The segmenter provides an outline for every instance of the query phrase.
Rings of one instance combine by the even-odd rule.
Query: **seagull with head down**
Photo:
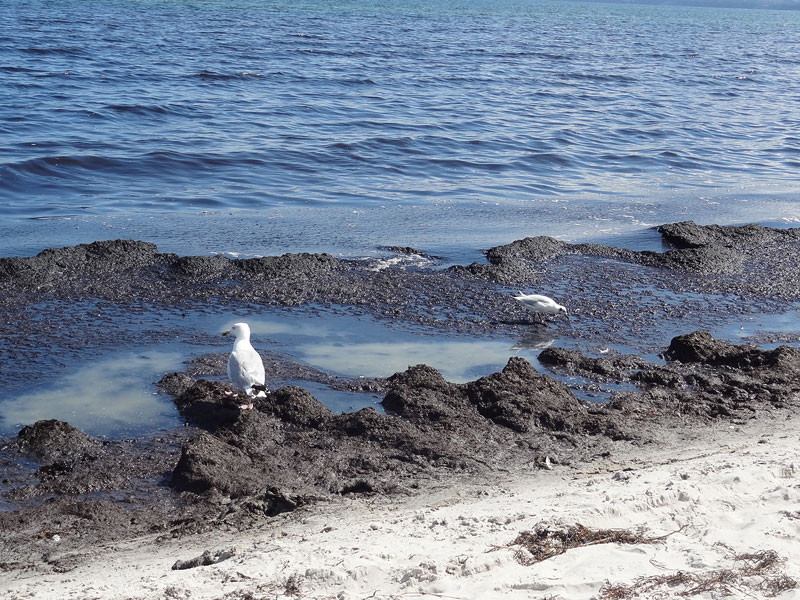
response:
[[[261,357],[252,346],[250,342],[250,328],[246,322],[235,323],[229,330],[224,331],[222,335],[232,334],[235,338],[233,348],[227,363],[227,373],[230,380],[236,387],[244,390],[250,396],[254,395],[255,389],[265,390],[265,371]],[[245,409],[252,408],[252,403],[239,407]]]
[[[524,307],[534,313],[534,322],[537,315],[543,325],[545,323],[543,314],[553,314],[557,315],[563,313],[569,321],[569,316],[565,307],[551,298],[547,296],[535,294],[524,294],[520,291],[518,295],[513,298],[521,303]]]

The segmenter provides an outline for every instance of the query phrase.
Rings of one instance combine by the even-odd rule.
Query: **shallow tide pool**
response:
[[[569,324],[555,322],[547,327],[531,326],[516,338],[463,336],[381,322],[336,308],[309,307],[227,315],[189,314],[179,318],[187,336],[151,346],[121,349],[72,364],[23,390],[0,399],[0,437],[15,436],[21,427],[41,419],[62,419],[92,435],[123,439],[181,425],[182,420],[170,398],[157,392],[155,382],[168,372],[184,370],[183,362],[210,353],[228,353],[231,340],[219,334],[235,322],[244,321],[251,326],[253,346],[258,350],[280,353],[288,358],[343,378],[384,378],[418,364],[427,364],[439,370],[448,381],[459,383],[473,380],[501,370],[513,355],[528,360],[538,371],[553,374],[537,362],[538,353],[551,345],[576,348],[589,355],[602,356],[608,352],[633,353],[633,349],[610,342],[604,347],[585,348],[571,336]],[[285,385],[300,385],[335,412],[353,412],[369,405],[379,410],[382,395],[335,390],[322,383],[295,379],[276,380],[268,375],[267,384],[273,389]],[[761,315],[711,332],[715,335],[737,342],[767,332],[792,332],[800,316],[796,311],[781,315]],[[556,376],[572,388],[579,397],[595,401],[607,400],[609,392],[634,390],[630,385],[604,385],[600,391],[581,378]],[[644,355],[647,360],[659,362],[658,355]]]

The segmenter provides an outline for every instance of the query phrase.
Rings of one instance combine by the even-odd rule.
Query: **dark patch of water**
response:
[[[284,385],[294,385],[304,388],[315,398],[324,404],[334,413],[352,413],[367,407],[372,407],[380,413],[385,413],[381,403],[383,394],[375,394],[337,390],[320,383],[301,380],[288,380],[280,383]]]

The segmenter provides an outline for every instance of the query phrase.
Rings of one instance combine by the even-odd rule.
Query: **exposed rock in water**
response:
[[[789,382],[796,381],[800,386],[800,350],[785,345],[771,350],[762,350],[755,346],[743,345],[734,345],[724,341],[715,339],[707,331],[698,331],[690,334],[679,336],[673,339],[665,354],[666,359],[686,363],[701,363],[711,366],[725,366],[746,371],[761,369],[769,369],[773,379]]]
[[[758,289],[761,294],[798,299],[799,292],[794,282],[800,279],[800,228],[788,229],[777,229],[753,225],[739,227],[703,226],[690,222],[663,225],[657,228],[665,242],[675,247],[664,252],[638,251],[595,244],[569,244],[544,236],[527,238],[487,250],[488,265],[474,264],[467,267],[451,267],[452,272],[510,285],[539,280],[545,264],[572,256],[593,257],[616,260],[689,274],[714,276],[708,283],[718,291],[746,289]]]
[[[61,495],[96,493],[132,486],[148,494],[159,485],[159,478],[176,463],[180,445],[186,438],[186,432],[180,430],[150,439],[121,441],[99,440],[62,421],[46,420],[24,427],[16,438],[12,438],[3,450],[30,457],[36,465],[33,477],[22,479],[19,484],[5,493],[6,498],[19,502],[52,494]]]
[[[404,418],[410,422],[428,427],[449,427],[468,411],[469,404],[457,385],[447,382],[437,370],[426,365],[411,366],[404,372],[395,374],[388,379],[388,390],[382,403],[387,410]]]
[[[224,413],[216,407],[226,403],[224,383],[198,381],[175,400],[181,412],[211,431],[186,444],[171,483],[178,490],[200,493],[212,492],[230,497],[257,494],[268,485],[289,496],[307,497],[327,493],[386,493],[408,484],[424,473],[433,474],[439,469],[476,471],[488,464],[498,465],[515,447],[515,439],[524,434],[530,447],[542,448],[560,445],[574,448],[575,441],[550,436],[603,434],[604,429],[591,414],[593,410],[574,397],[568,389],[551,377],[538,374],[524,359],[512,358],[503,372],[468,384],[449,384],[436,369],[421,364],[388,378],[384,407],[393,414],[382,415],[369,408],[350,414],[335,415],[300,387],[288,386],[254,400],[255,410]]]
[[[691,221],[662,225],[657,228],[666,242],[680,249],[713,246],[735,246],[740,247],[750,245],[765,246],[775,243],[789,243],[800,242],[800,228],[779,229],[753,224],[739,226],[699,225]]]
[[[151,265],[159,258],[156,244],[130,240],[116,240],[114,241],[102,241],[57,249],[47,249],[30,258],[0,258],[0,281],[4,279],[16,279],[20,284],[37,285],[56,282],[60,284],[73,279],[84,277],[88,274],[106,276],[126,270]]]
[[[628,355],[598,358],[588,357],[575,350],[560,348],[547,348],[541,352],[538,357],[539,363],[567,372],[574,373],[602,381],[618,381],[627,380],[630,373],[643,368],[650,363],[637,356]]]
[[[610,406],[629,410],[642,410],[645,406],[665,415],[674,414],[691,415],[713,419],[723,416],[746,416],[760,410],[800,403],[800,350],[785,345],[772,350],[762,350],[754,346],[738,345],[715,339],[708,332],[700,331],[675,337],[663,356],[670,362],[665,366],[649,363],[637,357],[589,358],[575,351],[549,348],[540,354],[539,361],[559,371],[614,382],[632,382],[643,388],[645,394],[628,394],[619,396]]]

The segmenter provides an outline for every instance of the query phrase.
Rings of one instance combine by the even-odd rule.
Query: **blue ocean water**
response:
[[[117,237],[148,239],[166,250],[187,253],[227,251],[264,254],[301,249],[358,255],[384,243],[413,244],[458,260],[476,257],[480,249],[536,233],[645,246],[655,242],[646,229],[651,225],[690,218],[700,222],[792,224],[800,220],[800,16],[799,12],[577,3],[542,0],[381,1],[121,0],[0,0],[0,255],[30,255],[45,247]]]

